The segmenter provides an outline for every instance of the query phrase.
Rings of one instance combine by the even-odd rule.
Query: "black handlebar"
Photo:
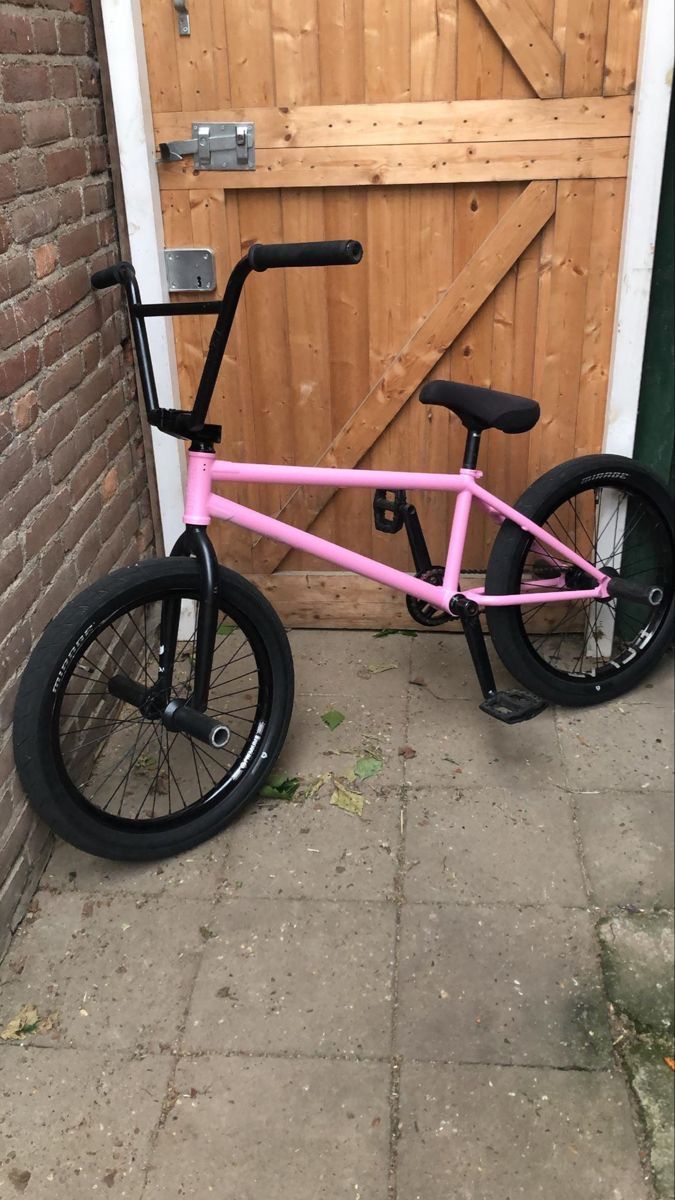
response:
[[[135,279],[135,271],[133,265],[128,262],[122,261],[112,266],[101,269],[93,274],[91,278],[92,287],[97,290],[101,290],[117,284],[122,284],[131,279]]]
[[[324,241],[289,244],[255,244],[248,250],[248,264],[257,272],[272,268],[346,265],[354,265],[361,261],[363,254],[362,244],[354,240],[343,240],[339,241]]]
[[[352,265],[359,263],[364,253],[361,244],[353,239],[289,244],[254,244],[232,270],[221,301],[143,305],[133,264],[124,261],[95,272],[91,278],[92,287],[99,290],[119,284],[124,288],[128,303],[131,328],[136,350],[141,385],[150,424],[171,435],[191,439],[193,448],[211,449],[220,438],[220,426],[205,425],[206,419],[240,296],[245,280],[252,270],[260,272],[271,268],[313,266]],[[192,410],[169,409],[160,405],[153,372],[144,316],[170,316],[187,313],[216,313],[217,317]]]

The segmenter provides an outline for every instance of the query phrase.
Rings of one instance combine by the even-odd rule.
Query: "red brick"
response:
[[[68,231],[59,238],[59,254],[62,265],[69,265],[79,259],[90,257],[99,245],[97,224],[93,222],[88,225],[80,226]]]
[[[6,259],[4,263],[0,263],[0,303],[17,295],[30,285],[30,259],[27,253],[19,253],[10,258]]]
[[[16,578],[23,567],[24,559],[22,547],[17,541],[8,549],[3,547],[0,557],[0,593],[4,593],[9,586]]]
[[[44,323],[47,317],[49,309],[49,302],[46,293],[42,290],[38,290],[15,304],[15,312],[18,335],[19,340],[26,337]]]
[[[0,166],[0,200],[5,201],[12,199],[16,194],[16,173],[14,163],[2,163]]]
[[[12,230],[14,238],[19,243],[29,241],[51,232],[59,223],[59,200],[53,196],[48,196],[34,202],[15,209],[12,215]]]
[[[64,106],[52,106],[48,108],[30,110],[25,117],[25,133],[27,145],[40,146],[60,141],[69,136],[68,112]]]
[[[0,350],[5,350],[14,345],[20,340],[18,333],[16,319],[16,315],[14,307],[6,307],[0,311]]]
[[[63,354],[61,327],[55,327],[46,335],[42,345],[43,360],[46,367],[50,366],[58,360]]]
[[[48,54],[56,52],[57,48],[57,40],[56,19],[53,17],[42,17],[33,19],[33,38],[35,51],[38,53]]]
[[[105,446],[100,444],[96,450],[91,452],[82,462],[76,474],[69,482],[73,505],[84,496],[92,485],[101,475],[107,463],[108,459]]]
[[[48,467],[44,464],[30,472],[20,485],[16,488],[10,497],[4,500],[5,511],[4,515],[10,529],[18,529],[27,514],[39,504],[50,491],[50,481]]]
[[[91,97],[98,97],[100,93],[99,74],[99,69],[97,64],[91,62],[81,66],[78,70],[80,85],[80,92],[82,96]]]
[[[39,553],[55,536],[65,522],[71,510],[67,488],[63,488],[58,491],[52,491],[47,501],[28,525],[25,535],[25,550],[29,561],[36,557]]]
[[[91,445],[91,440],[85,427],[77,426],[66,440],[61,442],[55,447],[50,459],[52,478],[54,482],[59,483],[74,470],[85,457]]]
[[[95,523],[100,511],[100,501],[97,494],[92,494],[71,514],[61,531],[60,538],[64,552],[68,553],[82,540],[87,531]]]
[[[39,347],[34,344],[20,350],[0,363],[0,398],[8,397],[36,375],[39,368]]]
[[[76,21],[64,21],[60,24],[59,31],[59,47],[62,54],[69,55],[81,55],[85,53],[86,49],[86,30],[84,24]]]
[[[33,253],[36,275],[39,280],[54,272],[58,259],[57,249],[54,243],[45,243],[34,248]]]
[[[77,146],[55,151],[46,156],[46,172],[48,184],[52,186],[74,179],[82,177],[87,171],[85,151]]]
[[[86,105],[71,105],[69,109],[69,114],[71,134],[72,138],[84,138],[92,136],[97,133],[97,109],[90,104]]]
[[[3,72],[4,86],[4,97],[6,102],[22,103],[28,100],[50,99],[49,71],[45,65],[37,63],[17,63],[5,65]]]
[[[57,281],[49,287],[50,303],[52,316],[57,316],[71,308],[90,291],[90,282],[89,273],[86,266],[82,265],[70,270],[68,274]]]
[[[33,389],[20,397],[15,398],[12,404],[12,415],[14,427],[18,432],[23,432],[32,426],[36,419],[38,411],[37,394]]]
[[[20,147],[22,143],[22,137],[20,117],[16,114],[0,113],[0,155]]]
[[[4,494],[8,494],[21,480],[31,468],[33,461],[32,449],[28,439],[15,436],[13,443],[9,449],[5,451],[0,459],[0,491]]]
[[[28,18],[21,14],[5,12],[0,23],[0,53],[15,54],[21,54],[30,53],[33,47],[33,42],[31,26]]]
[[[24,194],[34,192],[44,187],[46,182],[45,166],[41,155],[35,151],[25,150],[18,159],[16,165],[16,176],[18,190]]]
[[[112,206],[112,195],[110,186],[108,181],[99,181],[83,188],[84,210],[86,215],[97,213]]]
[[[0,411],[0,455],[11,443],[14,436],[9,412],[5,409],[4,411]]]
[[[107,147],[104,141],[101,141],[90,144],[89,151],[90,173],[95,174],[106,170],[108,166],[108,158]]]
[[[38,395],[40,407],[44,412],[60,400],[81,381],[83,373],[83,366],[80,354],[75,354],[50,371],[42,381],[38,390]]]
[[[56,65],[51,68],[51,87],[53,97],[57,99],[69,99],[77,97],[78,93],[78,78],[76,68],[71,65],[60,64]]]
[[[98,309],[94,301],[64,323],[62,333],[64,350],[68,350],[75,346],[80,345],[98,329],[100,319]]]
[[[82,211],[82,202],[80,189],[77,186],[72,188],[63,190],[59,196],[59,214],[61,223],[65,224],[74,223],[81,217]]]

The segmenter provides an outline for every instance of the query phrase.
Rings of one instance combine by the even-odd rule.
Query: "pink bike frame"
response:
[[[186,524],[208,525],[212,518],[221,519],[325,560],[337,566],[413,596],[440,609],[447,610],[452,597],[459,594],[484,606],[525,605],[577,600],[601,600],[607,598],[608,577],[549,533],[480,486],[481,471],[462,468],[459,474],[441,474],[235,463],[223,461],[208,453],[189,452],[184,520]],[[214,482],[323,486],[332,488],[403,489],[453,492],[457,495],[442,585],[435,585],[217,495],[211,490]],[[565,562],[578,567],[598,582],[596,588],[581,590],[544,590],[547,584],[533,583],[526,592],[508,595],[486,595],[483,588],[460,590],[460,571],[471,509],[474,499],[493,514],[512,521]]]

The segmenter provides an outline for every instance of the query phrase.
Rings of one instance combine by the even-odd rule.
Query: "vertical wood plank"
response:
[[[563,94],[569,96],[602,95],[604,76],[609,0],[568,0],[565,48],[564,83]]]
[[[489,23],[472,0],[458,0],[457,47],[457,99],[491,99],[500,97],[503,77],[503,47]]]
[[[178,38],[177,57],[181,96],[181,108],[186,111],[209,108],[228,107],[230,103],[229,72],[224,9],[216,0],[211,0],[211,3],[192,6],[190,13],[190,37]]]
[[[364,0],[364,67],[366,91],[366,99],[373,102],[385,101],[410,100],[410,34],[411,8],[409,0]]]
[[[270,7],[270,0],[224,0],[231,98],[234,107],[262,106],[274,103],[274,61],[272,41],[272,23]]]
[[[359,103],[365,99],[363,0],[321,0],[319,7],[319,58],[321,103],[332,104]]]
[[[457,41],[457,0],[417,0],[411,6],[411,100],[451,100],[455,98],[456,88]]]
[[[593,218],[581,369],[575,432],[575,453],[581,455],[596,451],[602,443],[617,284],[620,245],[625,195],[625,180],[597,180],[594,184]]]
[[[148,51],[146,58],[147,63],[150,95],[153,111],[174,112],[182,111],[181,92],[178,71],[177,48],[178,37],[174,10],[160,0],[142,0],[142,19],[145,44]]]
[[[609,7],[605,66],[604,95],[609,96],[624,94],[631,94],[635,91],[643,7],[641,0],[610,0]]]
[[[550,299],[541,392],[537,397],[542,407],[536,474],[574,455],[575,419],[577,408],[584,334],[586,294],[591,246],[594,190],[594,181],[580,180],[559,182],[555,220]]]
[[[276,104],[282,106],[318,103],[320,99],[319,47],[319,34],[317,0],[271,0]]]
[[[173,326],[182,406],[187,409],[192,406],[202,371],[204,359],[204,347],[202,339],[202,328],[200,318],[195,316],[182,316],[173,319]],[[194,244],[191,213],[191,193],[187,191],[162,192],[161,198],[166,248],[177,247],[188,247]],[[193,299],[191,294],[175,293],[174,299]]]

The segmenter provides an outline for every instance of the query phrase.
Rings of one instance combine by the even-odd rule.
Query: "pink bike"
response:
[[[225,520],[402,591],[414,620],[430,627],[455,619],[463,626],[483,696],[483,712],[511,724],[536,716],[549,703],[590,706],[631,690],[655,665],[672,637],[675,532],[669,495],[656,477],[630,459],[605,455],[587,456],[558,466],[531,485],[513,508],[482,487],[477,464],[481,433],[491,427],[513,435],[533,428],[540,407],[532,400],[438,379],[421,388],[421,403],[445,406],[468,430],[463,464],[457,475],[243,464],[215,458],[222,428],[207,423],[208,409],[244,282],[251,270],[358,264],[363,252],[357,241],[253,246],[233,270],[222,301],[143,305],[133,267],[123,262],[93,275],[95,289],[120,284],[125,289],[149,422],[161,431],[189,441],[185,529],[169,557],[120,570],[83,591],[51,622],[27,664],[15,708],[15,754],[20,777],[33,806],[60,836],[88,852],[115,859],[149,859],[183,851],[219,832],[258,792],[284,744],[293,704],[293,665],[286,632],[270,604],[248,581],[218,563],[207,531],[212,518]],[[373,489],[375,526],[383,532],[407,531],[416,573],[404,573],[214,494],[212,485],[229,481]],[[158,402],[146,335],[145,317],[189,313],[218,315],[192,410],[165,410]],[[407,488],[455,492],[456,499],[446,563],[433,565]],[[462,590],[460,571],[469,515],[475,502],[500,523],[483,586]],[[479,618],[482,609],[498,656],[525,691],[497,691]]]

